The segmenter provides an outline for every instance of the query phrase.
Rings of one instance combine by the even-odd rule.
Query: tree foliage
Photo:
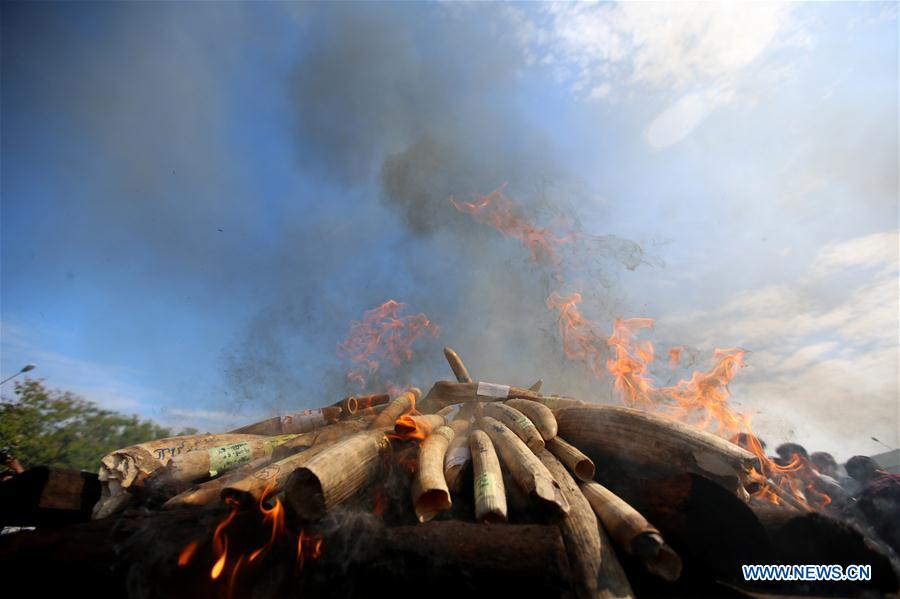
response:
[[[67,391],[47,390],[39,380],[27,379],[23,382],[17,382],[14,388],[15,399],[0,401],[0,448],[6,449],[16,456],[25,468],[42,465],[97,471],[101,457],[113,450],[146,441],[181,434],[195,434],[195,429],[186,429],[176,433],[149,420],[141,420],[135,414],[130,416],[99,408],[96,404]]]

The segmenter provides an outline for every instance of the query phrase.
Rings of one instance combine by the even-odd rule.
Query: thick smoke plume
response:
[[[348,194],[375,181],[384,211],[373,230],[399,228],[392,276],[358,281],[364,292],[356,298],[354,319],[390,297],[424,313],[443,330],[438,342],[419,345],[410,369],[424,380],[449,377],[437,347],[439,342],[458,348],[476,377],[528,384],[542,376],[551,391],[592,393],[604,388],[563,358],[553,315],[544,301],[560,283],[556,266],[530,261],[527,250],[455,209],[450,196],[466,200],[502,186],[524,217],[550,223],[565,219],[568,231],[582,233],[566,197],[580,188],[577,178],[554,160],[554,148],[523,119],[508,86],[524,63],[521,49],[509,35],[443,13],[407,10],[400,14],[381,5],[377,9],[332,7],[310,16],[311,46],[293,69],[290,98],[294,106],[298,164],[304,172],[325,176]],[[621,307],[613,284],[621,265],[634,268],[643,260],[639,245],[611,236],[584,237],[580,255],[567,257],[567,263],[580,262],[579,287],[596,318],[605,319]],[[252,363],[254,353],[269,351],[256,332],[242,347],[241,360]],[[280,315],[295,300],[286,288],[272,297],[274,315]],[[441,20],[440,27],[413,27],[418,18]],[[277,328],[290,328],[290,321],[280,321]],[[413,32],[429,30],[428,40]]]

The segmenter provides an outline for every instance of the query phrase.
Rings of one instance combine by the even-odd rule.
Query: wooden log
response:
[[[464,468],[471,460],[471,456],[469,444],[469,435],[465,434],[458,434],[451,442],[445,454],[444,467],[444,476],[451,494],[458,493],[461,482],[459,478],[461,472]]]
[[[570,573],[565,547],[557,527],[542,525],[489,525],[452,521],[433,521],[419,526],[404,526],[387,529],[388,538],[387,547],[394,552],[413,553],[422,556],[428,565],[451,564],[457,573],[472,576],[480,572],[497,581],[501,587],[523,578],[534,580],[537,585],[532,587],[533,591],[542,587],[541,579],[568,582]]]
[[[559,524],[573,573],[573,585],[576,595],[581,598],[614,597],[629,597],[633,596],[629,583],[620,565],[616,568],[609,565],[603,571],[603,561],[617,561],[613,552],[603,553],[600,526],[593,510],[577,484],[560,461],[553,454],[546,450],[540,450],[538,454],[539,459],[559,484],[570,507],[568,515]]]
[[[427,522],[443,511],[449,510],[452,506],[449,490],[443,471],[444,458],[450,442],[454,440],[458,431],[463,431],[468,428],[468,423],[464,421],[459,421],[450,424],[437,427],[419,446],[417,468],[412,484],[411,490],[414,508],[419,522]]]
[[[544,440],[548,441],[556,436],[558,429],[557,423],[552,411],[546,406],[538,402],[531,400],[518,398],[506,401],[505,405],[512,407],[525,415],[535,426]]]
[[[106,517],[124,508],[133,496],[128,491],[132,487],[139,487],[150,474],[167,464],[174,456],[191,451],[206,449],[210,447],[259,439],[259,435],[235,434],[198,434],[155,440],[117,450],[108,454],[101,459],[98,478],[101,484],[101,497],[94,507],[93,518],[97,519]]]
[[[90,520],[91,511],[100,496],[100,485],[97,475],[93,473],[49,467],[35,467],[18,474],[0,484],[0,529],[4,526],[32,526],[55,525],[64,523]]]
[[[384,471],[383,455],[390,451],[390,442],[384,430],[372,430],[362,432],[338,442],[321,452],[291,474],[284,489],[287,501],[298,515],[309,520],[319,519],[332,507],[346,500],[377,479]]]
[[[530,419],[521,412],[509,406],[502,403],[487,403],[482,406],[482,415],[491,417],[501,422],[516,434],[525,444],[532,451],[537,452],[544,448],[545,443],[540,433]]]
[[[414,409],[417,401],[422,393],[418,388],[413,388],[396,397],[378,414],[370,425],[370,429],[374,430],[386,427],[393,427],[397,419],[402,415]]]
[[[467,382],[437,381],[433,386],[426,397],[429,402],[442,407],[449,404],[464,403],[479,401],[492,402],[503,401],[513,398],[537,399],[541,397],[540,394],[524,388],[485,382]]]
[[[569,512],[569,506],[558,484],[547,469],[521,439],[502,423],[492,417],[483,416],[478,425],[490,438],[497,452],[520,488],[531,497],[533,503],[541,513],[552,519],[562,518]]]
[[[559,427],[559,434],[583,451],[595,452],[603,458],[626,459],[637,464],[654,468],[697,473],[716,480],[736,493],[741,491],[750,471],[757,459],[753,454],[717,436],[672,419],[629,408],[597,404],[586,407],[567,408],[555,411]]]
[[[640,559],[649,571],[670,582],[677,580],[681,574],[682,564],[681,559],[673,549],[666,544],[660,532],[653,526],[636,510],[616,495],[598,483],[590,481],[580,483],[581,490],[609,534],[615,542],[623,551]]]
[[[458,354],[451,347],[445,347],[443,351],[446,358],[458,382],[465,383],[473,381],[469,374],[467,369]]]
[[[493,445],[487,434],[480,430],[475,430],[469,436],[469,447],[473,464],[474,486],[475,518],[477,522],[500,523],[507,520],[507,510],[506,493],[499,461]]]
[[[275,448],[295,438],[298,435],[282,435],[274,437],[268,437],[211,447],[204,451],[192,451],[174,456],[167,465],[157,470],[146,479],[145,487],[158,489],[175,488],[180,492],[192,482],[202,478],[213,477],[259,458],[270,457]]]
[[[595,474],[595,467],[592,460],[578,449],[560,437],[557,436],[547,442],[546,448],[558,459],[579,479],[583,481],[589,481],[593,479]]]
[[[254,434],[272,436],[286,434],[306,433],[338,421],[341,417],[342,407],[329,406],[322,408],[305,410],[274,417],[235,429],[232,433]]]
[[[226,582],[234,582],[234,597],[359,597],[385,597],[400,588],[425,588],[436,585],[432,593],[440,597],[483,596],[483,592],[513,592],[521,596],[562,597],[569,589],[569,565],[558,527],[542,525],[514,525],[494,526],[456,521],[437,521],[411,526],[387,527],[377,519],[361,514],[342,525],[319,531],[306,527],[307,534],[321,534],[321,556],[305,562],[301,571],[297,573],[296,543],[283,543]],[[187,566],[179,568],[176,558],[181,547],[191,539],[208,539],[226,511],[195,509],[160,512],[130,511],[119,518],[0,536],[0,572],[5,580],[26,581],[30,597],[63,597],[75,590],[104,582],[94,593],[102,597],[129,597],[137,587],[153,597],[226,596],[225,584],[212,588],[208,573],[213,557],[202,548]],[[235,563],[235,553],[245,549],[238,537],[255,528],[260,534],[247,533],[253,541],[265,542],[266,527],[242,512],[229,527],[229,561],[224,577]],[[258,548],[251,544],[245,550]]]

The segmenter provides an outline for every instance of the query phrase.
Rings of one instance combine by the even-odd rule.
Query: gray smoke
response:
[[[568,200],[582,192],[577,177],[556,161],[557,150],[525,120],[509,87],[524,62],[519,44],[477,17],[497,7],[468,7],[462,19],[450,13],[381,4],[319,7],[307,16],[308,48],[294,69],[289,94],[296,111],[295,125],[298,165],[304,172],[327,176],[337,185],[349,191],[377,181],[386,217],[404,225],[393,264],[398,279],[412,280],[401,288],[376,276],[360,282],[359,313],[399,293],[413,312],[423,311],[442,328],[441,339],[419,343],[414,362],[395,375],[402,381],[421,385],[450,376],[438,348],[443,343],[458,349],[475,376],[525,385],[542,376],[554,391],[591,394],[605,388],[563,357],[553,314],[543,305],[548,293],[559,286],[554,269],[528,262],[528,253],[519,243],[455,210],[448,199],[452,195],[464,200],[506,185],[506,193],[522,205],[522,214],[538,223],[568,218],[570,230],[581,231]],[[569,264],[577,264],[579,288],[586,297],[582,311],[602,321],[622,308],[614,287],[618,261],[633,269],[643,260],[638,245],[611,235],[581,239]],[[286,289],[275,296],[264,323],[255,323],[241,348],[240,362],[253,363],[255,354],[270,355],[275,344],[263,331],[288,327],[296,334],[303,334],[288,317],[294,299]],[[253,389],[265,383],[250,376],[235,376],[235,382]],[[373,223],[371,236],[395,224]]]

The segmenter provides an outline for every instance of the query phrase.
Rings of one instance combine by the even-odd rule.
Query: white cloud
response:
[[[624,97],[630,91],[658,94],[668,105],[647,127],[647,141],[658,150],[683,140],[718,107],[731,101],[753,65],[775,47],[811,45],[811,37],[794,16],[795,5],[786,3],[728,2],[649,2],[586,3],[546,3],[538,15],[528,19],[526,11],[510,10],[512,24],[533,63],[552,65],[559,79],[568,84],[577,96],[593,99]],[[769,70],[780,71],[784,65],[775,65]]]
[[[898,249],[900,234],[896,231],[874,234],[828,244],[812,260],[805,276],[794,284],[770,285],[738,296],[717,309],[668,318],[658,322],[657,331],[672,339],[707,348],[732,344],[750,349],[749,368],[738,375],[731,388],[741,409],[753,412],[756,430],[772,444],[793,438],[815,450],[830,450],[844,459],[853,454],[879,451],[869,437],[897,440],[900,429],[900,347],[900,313]]]

